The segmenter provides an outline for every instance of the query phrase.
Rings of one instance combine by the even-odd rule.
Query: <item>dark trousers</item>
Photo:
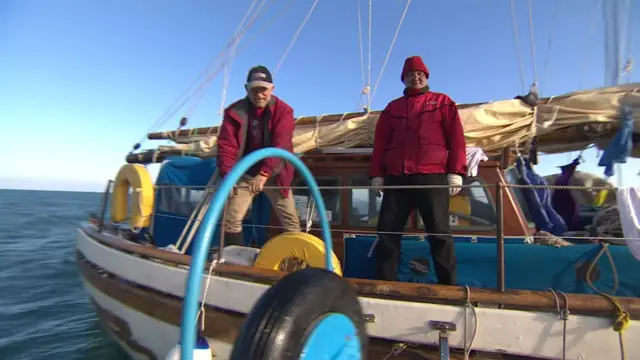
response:
[[[388,189],[384,191],[377,227],[379,241],[376,246],[376,270],[378,279],[383,280],[396,281],[400,254],[402,233],[412,210],[417,209],[423,221],[427,235],[433,232],[428,238],[437,278],[439,284],[456,285],[456,262],[454,245],[449,222],[449,188],[438,188],[404,189]],[[417,185],[447,185],[446,174],[420,174],[418,175],[394,176],[386,176],[384,186]]]

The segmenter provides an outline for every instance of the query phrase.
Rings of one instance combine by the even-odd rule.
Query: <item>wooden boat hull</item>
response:
[[[78,266],[84,283],[103,325],[135,359],[162,359],[178,340],[182,301],[188,267],[156,259],[146,258],[132,252],[145,246],[131,243],[129,252],[106,245],[108,238],[118,239],[112,235],[97,232],[93,226],[85,225],[78,231],[77,246]],[[501,358],[525,359],[529,358],[553,359],[562,358],[562,333],[566,334],[566,359],[615,359],[621,356],[617,333],[611,329],[611,317],[572,314],[563,333],[563,323],[555,312],[527,311],[488,308],[477,308],[478,330],[472,349],[493,354],[512,354]],[[428,358],[435,355],[434,348],[438,341],[438,333],[425,326],[430,319],[457,323],[458,330],[450,335],[450,347],[462,349],[465,329],[471,339],[475,318],[468,311],[466,324],[463,306],[411,301],[401,301],[361,295],[360,299],[364,312],[375,316],[375,322],[368,324],[367,329],[372,340],[371,359],[383,359],[396,343],[419,344],[395,358],[402,359],[415,359],[417,350]],[[204,335],[209,339],[217,360],[227,358],[246,314],[269,285],[249,279],[218,274],[212,277],[210,288],[206,296],[207,311]],[[630,339],[640,336],[640,323],[633,321],[623,336]],[[626,341],[626,354],[640,353],[640,343]],[[480,355],[476,359],[497,358]]]

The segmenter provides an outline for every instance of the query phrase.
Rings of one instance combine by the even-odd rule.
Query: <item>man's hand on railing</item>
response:
[[[463,182],[462,178],[460,175],[456,174],[447,174],[447,178],[448,184],[453,186],[449,188],[450,194],[450,196],[454,196],[460,192],[462,188],[459,186],[462,186]]]
[[[371,184],[372,188],[375,192],[377,197],[381,197],[382,189],[384,185],[384,181],[382,177],[376,177],[371,180]]]

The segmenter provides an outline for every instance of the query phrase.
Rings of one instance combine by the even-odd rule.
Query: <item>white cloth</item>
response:
[[[479,162],[488,160],[488,158],[482,149],[478,147],[466,147],[466,160],[468,169],[467,172],[467,176],[472,177],[477,177]]]
[[[617,202],[619,215],[624,236],[626,238],[627,246],[636,259],[640,260],[640,221],[639,217],[640,213],[640,189],[632,188],[621,188],[617,190]]]
[[[460,175],[456,174],[447,174],[447,180],[449,185],[456,186],[461,186],[463,182],[462,178]],[[461,191],[462,188],[458,187],[459,188],[449,188],[450,194],[452,196],[454,196]]]

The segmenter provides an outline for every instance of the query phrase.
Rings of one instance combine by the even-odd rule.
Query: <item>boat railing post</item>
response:
[[[108,180],[107,184],[104,191],[102,198],[101,205],[100,215],[98,227],[99,232],[102,232],[104,228],[107,208],[111,186],[113,182],[113,180]]]
[[[503,198],[504,184],[499,181],[496,185],[496,233],[497,255],[497,289],[500,293],[505,291],[505,271],[504,248],[504,238],[503,227],[504,223],[503,208]]]

